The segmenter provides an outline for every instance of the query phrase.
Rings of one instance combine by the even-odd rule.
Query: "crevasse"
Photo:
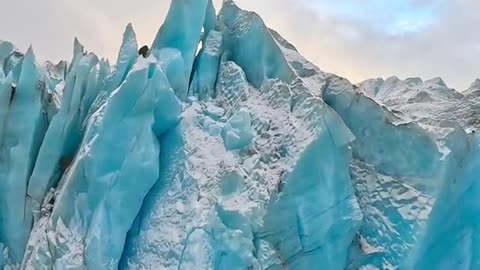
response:
[[[458,269],[473,270],[479,268],[479,212],[480,142],[474,131],[479,127],[479,85],[476,81],[463,94],[447,87],[441,79],[374,79],[355,85],[342,78],[323,72],[302,57],[293,45],[269,28],[257,14],[240,9],[233,1],[225,0],[218,15],[211,0],[192,1],[173,0],[165,21],[158,32],[146,57],[140,56],[133,26],[127,25],[115,66],[89,52],[75,39],[71,62],[37,64],[32,48],[22,55],[11,43],[0,41],[0,269],[352,269]]]

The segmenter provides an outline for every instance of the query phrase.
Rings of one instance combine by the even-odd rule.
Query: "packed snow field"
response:
[[[38,64],[31,48],[23,55],[9,42],[0,42],[0,269],[157,269],[180,270],[205,269],[386,270],[479,270],[480,264],[480,137],[475,132],[480,126],[480,80],[462,93],[448,87],[441,79],[374,79],[355,85],[342,78],[323,72],[301,56],[294,46],[265,24],[257,14],[242,10],[229,0],[225,0],[218,14],[210,0],[173,0],[165,21],[146,56],[140,55],[133,26],[127,25],[115,66],[89,52],[75,39],[73,59],[69,62]]]

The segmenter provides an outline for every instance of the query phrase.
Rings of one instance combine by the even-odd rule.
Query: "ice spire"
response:
[[[126,77],[128,73],[132,67],[138,57],[138,45],[133,27],[131,23],[129,23],[124,31],[122,44],[117,58],[116,69],[110,77],[109,77],[107,85],[107,92],[110,92],[117,88]]]
[[[447,86],[443,79],[439,77],[434,77],[436,78],[433,78],[429,80],[425,81],[425,83],[429,83],[434,84],[445,87],[447,87]]]
[[[480,89],[480,79],[478,78],[473,82],[472,82],[469,88],[470,89]]]
[[[43,84],[39,83],[41,77],[36,65],[35,56],[31,46],[25,55],[21,68],[18,85],[15,90],[9,108],[9,112],[2,128],[5,138],[0,146],[0,199],[0,238],[9,250],[10,256],[14,263],[21,263],[32,221],[30,216],[25,211],[30,207],[26,202],[26,194],[28,181],[36,159],[47,125],[46,118],[42,110],[42,101],[46,90]]]
[[[3,82],[0,79],[0,146],[2,145],[3,141],[3,134],[5,131],[5,127],[4,127],[9,108],[11,104],[14,97],[15,91],[16,90],[13,85],[13,76],[10,72]]]
[[[198,97],[199,100],[209,98],[213,98],[215,94],[215,86],[220,63],[220,59],[223,52],[223,42],[222,33],[214,30],[208,33],[208,35],[203,43],[203,47],[197,56],[195,63],[195,69],[190,87],[190,95],[194,95]]]
[[[173,48],[179,50],[184,60],[184,72],[185,80],[189,81],[194,61],[195,56],[201,36],[202,28],[204,25],[207,11],[211,14],[211,0],[198,0],[194,1],[188,0],[173,0],[165,21],[158,32],[154,40],[151,50],[160,50],[163,48]],[[212,28],[211,16],[210,14],[208,22],[205,26]]]
[[[225,0],[219,15],[219,26],[223,31],[224,35],[225,52],[230,60],[234,61],[244,70],[248,80],[254,86],[259,88],[266,79],[278,79],[285,82],[291,82],[294,76],[293,72],[289,66],[282,52],[259,15],[253,12],[248,12],[237,7],[233,1],[229,0]]]
[[[83,55],[84,55],[85,51],[84,52],[84,47],[80,42],[76,36],[74,39],[74,47],[72,60],[69,67],[68,68],[68,72],[69,74],[72,69],[78,62]]]
[[[206,38],[209,34],[211,30],[216,30],[217,26],[217,24],[216,11],[212,1],[210,0],[208,2],[208,4],[203,28],[204,32],[204,38]]]
[[[15,50],[15,48],[12,43],[3,41],[0,40],[0,63],[4,64],[3,63],[4,59],[9,55]],[[2,72],[3,68],[0,68],[0,72]],[[5,76],[9,74],[4,74]]]
[[[95,84],[93,86],[91,80],[96,80],[96,71],[94,68],[99,60],[95,55],[91,53],[81,57],[77,62],[76,60],[77,65],[72,67],[72,71],[68,76],[63,93],[62,105],[59,112],[54,116],[46,134],[45,139],[39,151],[38,159],[29,182],[28,191],[28,199],[31,200],[31,209],[27,209],[28,213],[37,219],[40,212],[40,207],[46,194],[51,188],[56,186],[66,168],[70,163],[77,150],[82,138],[81,128],[84,120],[85,112],[90,106],[98,91]],[[88,95],[89,101],[84,101],[85,95]]]

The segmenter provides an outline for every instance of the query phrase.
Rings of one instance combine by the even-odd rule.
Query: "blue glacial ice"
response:
[[[37,64],[32,47],[23,55],[12,43],[0,41],[0,269],[270,269],[324,269],[475,270],[480,268],[480,205],[476,202],[480,192],[480,140],[475,131],[480,127],[479,82],[462,92],[449,88],[440,78],[424,81],[418,78],[373,79],[354,85],[344,79],[322,71],[302,57],[295,47],[264,23],[258,14],[240,9],[232,0],[225,0],[217,15],[212,0],[173,0],[164,23],[159,30],[147,55],[139,55],[136,35],[131,24],[127,25],[115,65],[87,51],[76,38],[71,62]]]
[[[165,21],[158,32],[151,47],[151,51],[160,50],[166,48],[170,48],[178,50],[183,61],[183,70],[177,70],[179,74],[184,74],[184,80],[189,81],[191,75],[197,49],[202,34],[202,30],[206,25],[205,30],[213,30],[212,20],[211,15],[215,13],[211,0],[200,0],[196,1],[184,0],[177,0],[172,2]],[[177,77],[182,78],[180,75],[176,74]],[[188,82],[185,86],[188,87]]]
[[[46,90],[45,85],[41,80],[41,75],[37,67],[33,49],[29,48],[22,61],[17,83],[10,80],[12,76],[8,75],[2,90],[6,92],[8,99],[4,101],[7,112],[3,121],[0,154],[0,167],[2,198],[0,205],[0,219],[2,223],[0,227],[1,240],[9,250],[12,260],[21,262],[30,230],[31,219],[26,212],[29,207],[26,192],[30,174],[33,168],[48,124],[44,108],[46,99]]]
[[[213,30],[209,32],[203,46],[196,59],[195,68],[190,88],[190,94],[198,97],[199,100],[209,98],[213,98],[215,93],[215,86],[217,79],[217,75],[219,68],[222,52],[223,54],[223,40],[222,33]]]
[[[294,75],[284,58],[280,49],[259,15],[253,12],[242,10],[236,6],[234,2],[230,0],[225,0],[219,15],[219,22],[220,28],[224,34],[226,57],[235,62],[244,69],[249,82],[256,88],[260,88],[263,82],[267,79],[279,79],[283,81],[289,82],[293,79]]]
[[[229,150],[241,149],[244,148],[250,144],[253,138],[253,134],[251,124],[251,118],[249,112],[245,110],[241,110],[230,118],[225,124],[223,128],[221,133],[226,149]]]

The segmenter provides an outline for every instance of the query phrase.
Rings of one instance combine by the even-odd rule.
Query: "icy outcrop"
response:
[[[126,78],[128,74],[132,68],[137,58],[138,54],[138,44],[136,40],[136,36],[133,29],[132,24],[128,24],[124,32],[122,44],[119,52],[117,60],[116,67],[112,73],[109,77],[107,82],[105,88],[108,94],[119,87]],[[73,61],[75,61],[75,57]]]
[[[115,65],[88,52],[76,38],[71,62],[36,64],[32,48],[24,56],[9,42],[0,42],[0,269],[339,269],[456,269],[475,270],[480,268],[478,202],[480,169],[480,142],[477,134],[479,114],[478,81],[462,94],[448,87],[440,78],[424,81],[419,78],[371,79],[356,86],[344,79],[322,71],[302,57],[293,45],[267,26],[257,14],[242,10],[229,0],[225,0],[217,18],[212,1],[174,0],[148,55],[138,55],[138,45],[132,25],[127,25]]]
[[[12,43],[0,40],[0,59],[3,63],[3,60],[11,54],[15,49],[14,45]],[[3,72],[3,67],[2,70]]]
[[[215,97],[215,86],[220,63],[220,59],[223,52],[223,40],[222,33],[213,30],[210,31],[202,48],[197,57],[193,79],[190,86],[190,94],[197,96],[199,100]]]
[[[471,196],[476,193],[480,173],[479,169],[479,143],[475,131],[479,126],[480,109],[475,94],[478,83],[474,82],[470,88],[461,93],[447,87],[440,77],[424,82],[420,81],[409,85],[406,80],[401,82],[395,87],[390,87],[383,96],[372,96],[376,101],[384,103],[390,108],[400,111],[406,117],[417,120],[423,128],[434,134],[436,138],[447,152],[436,169],[443,172],[437,179],[441,180],[430,196],[436,200],[431,213],[415,247],[415,251],[404,262],[402,269],[475,269],[480,267],[477,254],[478,246],[476,239],[479,222],[474,216],[478,208]],[[428,102],[418,99],[420,93],[431,98]],[[359,88],[363,91],[370,91],[368,86],[362,84]],[[405,104],[400,103],[407,100]]]
[[[212,0],[200,0],[196,1],[184,0],[177,0],[172,2],[165,21],[156,36],[151,48],[152,51],[159,50],[166,48],[171,48],[176,49],[180,52],[183,62],[183,70],[185,81],[189,81],[198,45],[201,38],[201,32],[204,25],[206,31],[212,30],[213,25],[212,12],[214,17],[215,11],[212,4]]]
[[[277,79],[290,83],[293,79],[293,74],[280,49],[276,44],[274,39],[258,14],[239,9],[231,0],[225,0],[219,15],[219,23],[224,35],[224,41],[226,50],[225,54],[228,59],[233,61],[243,68],[250,83],[255,87],[259,88],[266,79]]]
[[[225,147],[228,150],[242,149],[250,144],[253,138],[253,134],[251,124],[251,118],[249,112],[244,110],[240,110],[240,111],[230,118],[225,124],[221,133],[224,141]]]
[[[382,79],[376,80],[368,80],[359,84],[359,90],[380,104],[385,105],[389,110],[400,112],[410,119],[419,122],[430,125],[452,126],[455,122],[467,130],[476,129],[480,127],[479,117],[480,111],[476,94],[477,84],[473,83],[471,87],[463,92],[458,92],[454,89],[449,88],[442,79],[438,78],[431,79],[424,82],[417,78],[410,78],[405,80],[401,80],[395,77],[391,77],[384,81]]]
[[[155,106],[168,106],[168,104],[157,104],[160,91],[171,91],[166,83],[166,78],[160,69],[153,67],[153,74],[149,74],[150,65],[139,61],[120,88],[114,91],[105,104],[90,118],[81,148],[65,181],[65,185],[52,214],[54,223],[61,219],[78,236],[85,238],[85,252],[86,268],[91,269],[116,268],[114,262],[118,262],[123,251],[123,242],[128,231],[140,208],[143,198],[158,178],[158,165],[159,145],[152,128],[155,122]],[[75,190],[85,190],[77,195]],[[113,151],[116,155],[110,155],[108,150]],[[72,214],[71,209],[77,209]],[[142,179],[138,183],[135,179]]]
[[[387,79],[372,79],[360,84],[359,88],[336,76],[322,73],[287,45],[282,47],[289,63],[307,85],[320,85],[318,94],[339,114],[357,138],[351,145],[353,153],[350,169],[357,199],[364,217],[356,238],[350,249],[347,269],[475,269],[479,266],[476,260],[475,230],[478,220],[466,216],[477,208],[468,202],[465,196],[474,190],[479,177],[478,169],[478,139],[473,131],[479,111],[477,101],[464,98],[458,92],[445,86],[442,80],[436,79],[424,82],[418,78],[407,79],[403,81],[395,77]],[[429,93],[436,101],[431,103],[408,100],[421,91]],[[451,219],[448,211],[458,213],[458,218]],[[313,68],[317,72],[313,75],[303,71]],[[446,220],[452,220],[447,227],[441,224]],[[448,238],[444,241],[445,234],[451,234]],[[454,112],[447,116],[447,110]],[[466,209],[458,211],[452,209]]]
[[[87,112],[92,103],[97,91],[96,86],[97,82],[95,66],[99,60],[95,55],[89,54],[82,58],[69,74],[63,92],[62,104],[59,111],[53,118],[50,124],[39,152],[37,161],[29,181],[27,197],[34,213],[37,218],[40,212],[40,207],[48,191],[58,183],[60,177],[70,164],[77,150],[81,140],[81,127]],[[27,214],[31,216],[32,212]]]
[[[2,130],[0,153],[0,186],[1,193],[0,210],[0,219],[2,223],[0,227],[0,239],[9,250],[9,255],[14,263],[21,262],[30,230],[31,219],[26,212],[29,207],[27,193],[28,181],[35,163],[38,151],[41,145],[48,124],[44,109],[47,94],[45,85],[37,68],[33,51],[30,47],[23,59],[18,77],[18,84],[11,80],[10,74],[6,79],[2,90],[7,92],[7,99],[3,101],[5,106],[3,110],[8,110],[4,115]]]
[[[242,269],[253,267],[260,269],[288,267],[299,269],[309,269],[311,264],[319,260],[327,260],[331,267],[341,269],[345,264],[348,247],[362,218],[347,171],[349,155],[347,144],[354,138],[337,115],[305,86],[299,82],[266,81],[261,90],[253,88],[246,74],[257,67],[249,66],[242,67],[224,57],[221,62],[216,85],[216,99],[199,103],[195,102],[186,108],[180,127],[161,139],[170,147],[161,154],[161,164],[169,164],[161,171],[159,180],[148,196],[128,238],[121,269],[191,269],[195,268]],[[242,143],[238,146],[230,143],[231,132]],[[323,231],[313,229],[323,221],[328,221]],[[342,237],[333,243],[327,240],[337,235],[342,230]],[[345,135],[343,143],[329,134]],[[235,23],[250,25],[249,17]],[[336,181],[343,181],[343,185],[336,185]],[[309,198],[302,198],[308,192]],[[326,155],[317,155],[323,151]]]
[[[469,98],[473,99],[476,98],[480,97],[480,79],[476,79],[470,86],[468,89],[463,92],[462,93]]]

